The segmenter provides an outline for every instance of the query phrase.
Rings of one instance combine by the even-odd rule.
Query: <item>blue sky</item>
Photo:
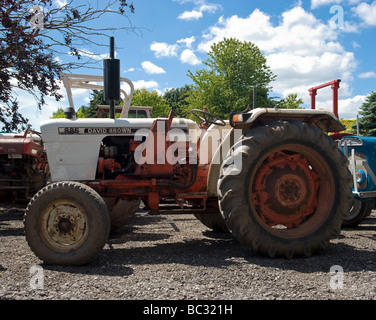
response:
[[[308,108],[310,99],[307,88],[336,79],[342,80],[339,96],[339,114],[341,118],[348,119],[355,118],[359,107],[367,95],[376,90],[376,65],[375,61],[376,45],[376,1],[348,0],[251,0],[134,0],[135,12],[130,18],[133,25],[138,28],[135,32],[116,31],[108,34],[115,37],[116,56],[121,62],[121,76],[131,79],[137,89],[143,87],[163,93],[165,89],[181,87],[192,82],[186,73],[204,67],[201,61],[206,60],[208,51],[213,43],[221,40],[225,37],[234,37],[244,41],[254,42],[267,57],[267,62],[273,72],[278,76],[272,84],[272,96],[284,97],[290,93],[298,93]],[[19,99],[22,104],[22,112],[37,130],[41,121],[48,119],[56,108],[68,106],[66,98],[58,103],[48,98],[48,106],[41,112],[36,112],[36,107],[31,98],[20,93]],[[317,107],[331,109],[331,88],[319,90],[317,98]],[[76,90],[76,108],[88,103],[89,93],[83,90]],[[84,48],[104,56],[98,56],[99,62],[109,51],[105,48]],[[93,73],[99,75],[103,72],[99,70],[75,70],[74,73]],[[108,17],[99,22],[104,25],[112,25],[117,22]],[[63,0],[55,1],[56,5],[63,4]]]

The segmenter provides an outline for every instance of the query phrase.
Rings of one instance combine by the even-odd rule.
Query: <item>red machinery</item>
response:
[[[341,81],[342,80],[338,79],[311,88],[308,90],[310,94],[311,98],[311,109],[316,109],[316,102],[315,98],[317,94],[317,90],[326,87],[331,86],[331,87],[333,91],[333,114],[338,118],[339,118],[338,113],[338,90],[340,87],[339,85]]]

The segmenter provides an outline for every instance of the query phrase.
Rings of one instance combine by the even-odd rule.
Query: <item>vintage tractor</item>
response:
[[[152,213],[193,213],[205,225],[217,231],[230,231],[241,245],[272,257],[283,256],[290,258],[297,255],[309,256],[328,245],[329,241],[340,233],[341,224],[351,205],[351,177],[347,169],[347,160],[338,148],[334,140],[328,137],[324,132],[337,132],[344,129],[335,116],[329,111],[303,109],[299,110],[255,108],[231,115],[227,122],[203,110],[192,110],[193,114],[201,121],[200,125],[189,119],[175,118],[172,109],[168,118],[155,118],[137,119],[112,117],[105,119],[76,119],[71,109],[70,118],[50,120],[40,125],[48,160],[51,182],[33,197],[27,207],[24,220],[26,239],[33,252],[43,261],[50,264],[73,265],[89,263],[102,250],[108,238],[111,227],[110,212],[118,205],[125,216],[134,214],[141,199]],[[116,59],[111,58],[104,62],[105,95],[110,102],[118,99],[118,76]],[[109,206],[105,199],[112,199],[113,203]]]
[[[349,170],[351,171],[353,179],[353,187],[354,203],[348,217],[343,224],[346,227],[356,227],[368,216],[375,207],[376,201],[376,176],[374,172],[376,165],[376,137],[365,137],[357,135],[351,136],[343,137],[340,142],[342,150],[349,160]]]
[[[5,203],[27,204],[34,194],[46,185],[46,162],[42,139],[39,135],[30,130],[26,130],[24,134],[20,135],[21,134],[0,133],[0,202]]]
[[[0,133],[0,203],[27,204],[37,191],[45,186],[50,175],[50,173],[41,133],[28,129],[23,134],[13,133]],[[72,91],[73,88],[103,90],[103,85],[98,84],[104,80],[102,76],[67,74],[62,73],[61,75],[67,94],[70,107],[74,109],[74,105]],[[122,91],[123,106],[116,106],[115,111],[120,117],[139,118],[150,118],[152,107],[138,106],[130,106],[134,89],[133,84],[129,79],[121,78],[121,81],[128,84],[130,88],[130,95],[123,90]],[[99,118],[108,113],[109,105],[99,105],[97,115]],[[114,206],[113,199],[105,199],[109,206]],[[123,109],[128,110],[127,114],[122,113]]]

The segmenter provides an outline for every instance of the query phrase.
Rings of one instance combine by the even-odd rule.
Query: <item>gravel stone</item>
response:
[[[211,231],[202,224],[192,214],[182,215],[151,216],[140,210],[130,223],[111,235],[101,254],[90,265],[70,267],[45,265],[35,256],[26,243],[23,231],[24,207],[0,205],[0,300],[207,300],[365,300],[376,299],[376,210],[357,228],[343,230],[338,238],[332,240],[328,248],[309,258],[295,258],[290,260],[283,258],[273,259],[259,255],[239,245],[230,234],[221,234]]]

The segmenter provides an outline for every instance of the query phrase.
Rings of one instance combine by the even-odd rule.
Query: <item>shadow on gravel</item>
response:
[[[6,205],[0,203],[0,224],[2,220],[3,221],[20,220],[22,220],[24,215],[25,210],[25,206],[17,205],[16,206]]]
[[[279,258],[271,258],[257,254],[246,248],[241,247],[231,234],[222,234],[207,230],[202,233],[205,238],[201,239],[184,240],[180,242],[167,242],[172,235],[168,233],[161,232],[166,225],[158,226],[158,233],[148,232],[141,232],[133,233],[135,226],[127,226],[118,234],[109,239],[109,249],[105,249],[103,255],[106,262],[124,265],[131,264],[137,265],[150,264],[182,264],[196,266],[223,268],[233,265],[248,263],[254,265],[283,270],[293,270],[303,273],[328,272],[333,265],[340,265],[346,271],[376,271],[376,248],[375,242],[376,238],[376,219],[367,219],[366,224],[353,229],[346,229],[346,235],[343,233],[324,250],[317,252],[311,257],[297,257],[293,259]],[[369,249],[361,249],[344,243],[349,237],[353,237],[355,241],[363,237],[369,240]],[[150,246],[132,247],[134,241],[151,241]],[[115,248],[111,245],[129,242],[129,247],[123,248]],[[159,217],[155,222],[160,222],[163,217]],[[161,240],[166,242],[160,244]]]
[[[12,226],[15,222],[19,225],[22,220],[23,220],[24,212],[25,207],[20,205],[14,206],[1,204],[0,211],[0,237],[5,236],[18,236],[23,235],[23,224],[19,227],[14,227]]]
[[[299,257],[290,260],[283,258],[271,258],[257,254],[248,249],[244,248],[234,239],[230,233],[222,234],[207,230],[202,231],[202,235],[191,240],[186,236],[170,238],[177,235],[181,228],[191,227],[197,220],[188,216],[181,219],[169,219],[164,216],[138,216],[136,223],[127,225],[111,235],[102,253],[89,265],[70,267],[42,265],[44,269],[78,274],[117,276],[126,277],[132,275],[134,271],[129,265],[141,265],[182,264],[190,266],[199,266],[225,269],[227,267],[247,264],[280,270],[292,270],[303,273],[328,272],[333,265],[340,265],[345,272],[356,271],[376,271],[376,217],[370,218],[357,228],[351,229],[344,229],[340,236],[332,241],[327,249],[319,252],[309,258]],[[0,212],[0,236],[19,236],[23,235],[22,221],[25,208],[19,207],[6,207],[2,206]],[[360,247],[355,246],[359,241],[363,241]],[[188,225],[182,224],[185,220]],[[353,240],[354,246],[350,245]]]
[[[331,243],[325,251],[319,252],[310,258],[298,257],[290,260],[283,258],[271,258],[259,255],[241,246],[228,235],[210,233],[211,238],[187,240],[181,242],[152,244],[144,247],[112,248],[111,240],[97,259],[89,265],[68,267],[43,265],[45,269],[61,272],[80,274],[114,276],[126,277],[132,275],[135,270],[127,265],[143,265],[182,264],[190,266],[198,266],[225,269],[230,266],[242,265],[246,263],[260,267],[271,268],[283,271],[292,270],[303,273],[328,272],[333,265],[340,265],[345,272],[358,271],[371,271],[376,272],[376,252],[358,249],[342,243]],[[141,233],[136,236],[142,239],[147,236],[151,240],[161,240],[164,235],[143,234]]]
[[[304,257],[295,257],[294,259],[278,258],[271,258],[257,254],[248,249],[241,247],[235,240],[221,239],[204,239],[202,240],[185,240],[184,242],[159,244],[153,245],[149,247],[112,249],[105,249],[102,258],[106,260],[109,264],[113,263],[124,265],[130,264],[134,265],[155,264],[182,264],[196,266],[223,268],[233,265],[245,264],[244,262],[254,265],[283,270],[294,270],[303,273],[328,272],[333,265],[341,265],[345,271],[376,271],[376,252],[365,250],[360,250],[351,246],[341,243],[331,243],[328,248],[324,251],[317,252],[314,256],[308,258]]]

